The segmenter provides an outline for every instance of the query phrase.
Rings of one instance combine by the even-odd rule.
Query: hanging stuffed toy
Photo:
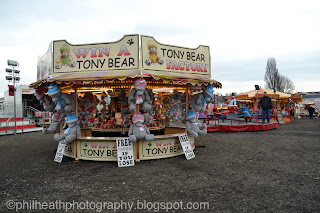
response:
[[[106,106],[105,96],[103,93],[101,96],[101,99],[99,103],[101,105]]]
[[[205,125],[201,125],[201,124],[197,122],[196,115],[196,113],[195,112],[190,110],[190,111],[187,112],[186,117],[186,125],[188,133],[190,134],[195,138],[197,138],[199,134],[202,135],[206,135],[207,133],[207,129]]]
[[[204,112],[205,110],[206,102],[211,101],[209,100],[213,97],[214,87],[214,86],[210,84],[206,85],[208,86],[203,86],[202,89],[203,92],[192,96],[191,101],[191,105],[194,111],[197,112]]]
[[[86,121],[85,121],[89,126],[93,126],[94,119],[93,116],[94,107],[92,106],[92,102],[94,102],[94,95],[93,97],[92,93],[86,93],[84,97],[84,102],[85,100],[84,107],[85,117]]]
[[[51,97],[47,95],[44,96],[43,106],[44,110],[51,112],[53,112],[56,106],[57,105],[53,102]]]
[[[54,139],[55,141],[59,141],[65,139],[66,142],[68,143],[74,141],[76,138],[81,136],[81,133],[80,128],[78,124],[78,120],[76,116],[74,114],[70,113],[68,113],[65,119],[67,124],[68,124],[68,127],[63,134],[56,134],[54,135]]]
[[[61,93],[60,87],[55,83],[51,83],[49,86],[48,91],[49,96],[51,97],[53,102],[56,103],[56,110],[61,113],[73,111],[75,106],[74,99],[72,95],[64,94],[66,93]]]
[[[92,105],[93,107],[97,107],[97,105],[98,105],[100,101],[96,95],[95,94],[93,100]]]
[[[101,114],[101,118],[102,120],[106,119],[106,110],[107,112],[106,106],[102,107],[100,110]]]
[[[150,141],[151,141],[154,139],[154,135],[152,134],[150,134],[150,132],[144,123],[144,114],[143,116],[140,112],[136,112],[133,116],[132,120],[133,124],[130,127],[128,134],[130,142],[135,142],[138,140],[144,139]]]
[[[144,116],[144,122],[146,126],[152,126],[153,122],[153,113],[148,114],[150,113],[145,113]]]
[[[143,106],[143,111],[146,112],[151,111],[152,109],[152,105],[148,102],[151,100],[148,92],[146,89],[147,82],[145,79],[141,78],[136,78],[133,83],[134,89],[133,87],[131,91],[129,97],[130,106],[129,107],[130,111],[135,111],[136,109],[136,104],[142,104]]]
[[[59,132],[60,120],[60,114],[57,112],[55,112],[52,116],[51,118],[51,122],[50,127],[46,129],[47,128],[43,128],[43,134],[50,134]]]
[[[122,128],[128,128],[130,124],[130,121],[129,116],[130,115],[127,114],[123,115],[123,119],[121,124]]]
[[[35,95],[36,99],[40,102],[40,105],[43,105],[44,97],[45,95],[43,91],[39,89],[38,88],[35,92],[34,97]]]
[[[128,100],[127,99],[125,96],[125,92],[123,89],[119,95],[118,94],[118,99],[120,102],[121,109],[121,113],[122,115],[129,114]]]
[[[45,95],[43,90],[37,89],[35,93],[35,96],[38,101],[39,99],[40,105],[42,105],[45,111],[53,112],[55,108],[55,104],[52,100],[50,96],[46,95]]]

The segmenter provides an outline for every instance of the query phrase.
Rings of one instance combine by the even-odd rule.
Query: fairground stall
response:
[[[118,41],[107,43],[76,45],[71,44],[64,40],[54,41],[52,46],[44,56],[39,58],[38,69],[38,80],[29,86],[36,89],[36,96],[45,109],[53,112],[50,128],[43,129],[45,134],[55,134],[53,138],[64,146],[64,155],[78,160],[113,161],[119,160],[119,146],[124,145],[128,142],[133,144],[132,149],[122,148],[127,151],[133,151],[133,157],[135,161],[163,158],[186,154],[181,142],[185,139],[189,140],[192,150],[195,146],[193,141],[200,135],[205,135],[207,131],[205,125],[197,121],[198,112],[203,112],[206,103],[213,95],[213,88],[221,88],[221,83],[211,79],[211,68],[209,46],[200,46],[195,49],[165,45],[158,42],[152,37],[135,35],[127,35]],[[191,96],[191,91],[198,91],[195,95]]]

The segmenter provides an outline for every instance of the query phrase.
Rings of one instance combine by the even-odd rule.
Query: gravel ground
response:
[[[84,210],[80,212],[99,212],[104,204],[104,212],[113,212],[113,208],[123,207],[116,212],[129,212],[129,203],[134,203],[131,212],[148,212],[148,210],[139,210],[144,202],[151,212],[165,212],[163,204],[168,206],[170,212],[320,212],[320,120],[314,120],[304,119],[295,121],[290,124],[280,126],[274,130],[262,132],[212,133],[196,141],[197,146],[195,150],[196,158],[188,161],[182,156],[158,160],[142,161],[133,167],[118,168],[116,162],[99,162],[83,161],[75,162],[66,156],[61,164],[54,162],[55,148],[52,135],[44,135],[40,132],[6,136],[0,136],[0,158],[1,178],[0,195],[1,201],[0,212],[16,212],[6,208],[7,201],[14,200],[17,208],[23,204],[25,208],[37,202],[48,202],[47,210],[31,210],[27,212],[67,212],[63,210],[52,210],[52,203],[58,201],[62,209],[64,202],[71,202],[80,208],[97,208],[90,210]],[[200,203],[202,209],[187,210],[192,203],[195,208],[200,208]],[[182,200],[184,209],[179,209]],[[68,212],[79,212],[78,210],[68,210]],[[28,210],[19,210],[20,213]]]

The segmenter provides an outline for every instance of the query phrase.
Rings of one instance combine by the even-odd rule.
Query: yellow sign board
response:
[[[209,47],[200,45],[197,49],[193,49],[161,44],[152,37],[141,35],[141,45],[142,69],[147,70],[161,72],[171,72],[193,74],[202,75],[211,78],[211,73],[210,54]]]
[[[171,138],[156,139],[158,140],[150,141],[144,141],[142,144],[142,154],[141,158],[142,160],[146,159],[150,159],[165,158],[184,154],[184,151],[182,147],[178,137],[169,137]],[[194,140],[191,136],[190,139],[190,144],[192,148],[193,150],[195,146],[194,144]]]
[[[118,41],[109,43],[86,44],[82,45],[73,45],[69,43],[65,40],[53,41],[53,73],[85,72],[97,72],[115,70],[115,71],[137,69],[139,68],[139,35],[126,35]]]
[[[117,148],[116,143],[115,141],[105,142],[107,141],[100,142],[102,141],[84,141],[79,143],[80,147],[80,159],[86,159],[99,160],[106,159],[113,160],[117,161]]]

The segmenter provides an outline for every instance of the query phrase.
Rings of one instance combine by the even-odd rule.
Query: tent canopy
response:
[[[257,90],[253,90],[248,92],[242,93],[240,94],[235,96],[237,100],[238,99],[242,99],[246,100],[255,99],[257,98]],[[260,88],[260,90],[258,92],[258,98],[261,98],[263,96],[264,92],[267,92],[267,95],[272,98],[274,98],[274,93],[273,91],[268,89]],[[291,94],[288,94],[280,92],[276,92],[276,99],[286,99],[291,97]]]

